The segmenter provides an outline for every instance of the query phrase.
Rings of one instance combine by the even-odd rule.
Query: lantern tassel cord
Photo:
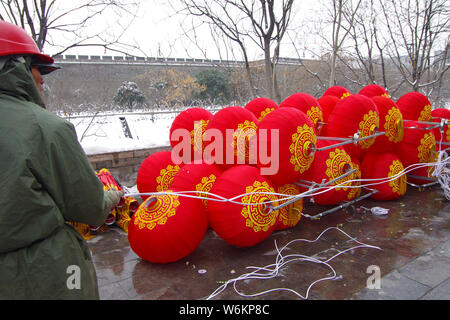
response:
[[[212,299],[224,291],[228,285],[233,284],[233,288],[238,295],[245,297],[254,297],[276,291],[285,291],[290,292],[302,299],[308,299],[309,293],[312,287],[319,282],[327,280],[336,280],[340,279],[335,270],[329,263],[334,259],[344,253],[360,248],[370,248],[379,250],[383,250],[379,247],[366,244],[359,241],[355,238],[350,236],[342,230],[336,227],[329,227],[320,233],[320,234],[315,240],[301,239],[295,239],[289,242],[280,249],[278,248],[276,240],[274,241],[277,252],[275,263],[262,267],[247,266],[247,269],[254,269],[254,271],[243,274],[236,278],[227,281],[210,294],[205,300],[209,300]],[[295,262],[310,262],[324,265],[329,268],[333,275],[331,276],[324,277],[314,281],[309,285],[304,296],[293,289],[287,288],[275,288],[252,294],[247,294],[237,289],[237,283],[242,280],[259,279],[265,280],[274,278],[280,275],[280,271],[288,265]],[[348,237],[352,241],[356,242],[358,245],[346,249],[342,251],[338,250],[338,253],[325,260],[318,259],[313,256],[308,256],[300,254],[293,254],[283,255],[283,251],[289,250],[289,246],[296,242],[302,242],[313,243],[319,240],[323,235],[332,230],[336,230]]]

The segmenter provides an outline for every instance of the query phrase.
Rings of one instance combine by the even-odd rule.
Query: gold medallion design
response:
[[[313,161],[314,157],[316,142],[317,138],[312,128],[306,124],[297,127],[297,132],[292,135],[292,142],[289,148],[289,150],[292,155],[290,161],[291,164],[294,165],[294,170],[302,173],[308,169]]]
[[[238,124],[237,130],[234,132],[232,145],[234,149],[234,155],[241,159],[248,159],[249,155],[249,147],[251,138],[256,135],[257,125],[251,121],[245,120],[244,123]]]
[[[433,154],[435,150],[436,146],[435,138],[433,133],[429,132],[431,133],[426,133],[422,139],[420,140],[420,144],[418,147],[418,158],[420,162],[425,163],[429,162],[433,162]]]
[[[158,225],[164,225],[168,219],[176,214],[176,209],[180,204],[177,194],[168,194],[166,195],[160,195],[156,197],[156,201],[152,202],[155,198],[148,198],[140,208],[136,211],[134,220],[134,224],[140,229],[146,228],[152,230]]]
[[[329,157],[326,161],[327,168],[326,173],[327,177],[331,180],[335,179],[342,175],[348,170],[350,170],[351,166],[351,159],[349,155],[342,149],[337,148],[329,153]],[[338,185],[350,180],[351,180],[351,174],[338,180],[331,185]],[[344,185],[334,188],[337,190],[342,190],[340,189],[347,190],[348,188],[348,184],[342,184]]]
[[[418,119],[418,121],[432,121],[431,106],[432,105],[426,105],[420,113],[420,115]]]
[[[351,95],[350,94],[349,92],[345,92],[345,94],[344,92],[340,98],[341,99],[343,99]]]
[[[323,122],[323,114],[319,107],[310,107],[310,109],[308,109],[307,114],[308,118],[311,120],[314,126],[318,131],[320,130],[322,125],[321,122]]]
[[[385,93],[381,95],[383,97],[390,98],[389,94]]]
[[[195,121],[194,124],[194,129],[190,131],[191,140],[191,144],[194,148],[194,152],[202,151],[203,149],[203,136],[207,126],[209,122],[209,120],[201,120],[199,121]]]
[[[392,142],[396,143],[402,141],[404,136],[403,118],[399,109],[394,107],[389,110],[387,115],[385,117],[385,121],[384,128],[386,133],[386,137]]]
[[[290,204],[279,209],[279,221],[285,226],[294,226],[298,223],[301,218],[301,213],[303,210],[303,198],[299,198],[298,200]],[[278,188],[278,193],[289,195],[296,195],[300,193],[298,188],[294,185],[290,184],[286,184]],[[280,200],[280,204],[282,204],[289,200]]]
[[[262,121],[265,117],[266,116],[273,111],[274,111],[274,108],[266,108],[265,110],[261,111],[260,115],[258,119],[258,121]]]
[[[350,175],[350,180],[354,181],[351,183],[352,187],[349,192],[347,196],[348,200],[351,200],[356,198],[360,196],[361,192],[361,187],[354,187],[356,186],[360,186],[361,184],[361,180],[362,174],[359,165],[351,161],[351,165],[352,169],[357,169],[354,173]]]
[[[179,170],[181,168],[177,165],[173,166],[172,165],[168,165],[165,169],[161,169],[160,174],[156,179],[157,184],[156,191],[161,192],[169,188],[170,188],[172,182],[175,176]]]
[[[206,177],[202,177],[201,181],[200,183],[196,185],[196,191],[199,191],[196,195],[200,197],[206,198],[209,196],[208,195],[204,193],[210,192],[215,182],[217,177],[213,174],[210,174],[212,175]],[[204,206],[207,207],[207,199],[202,199]]]
[[[379,127],[379,117],[376,111],[370,110],[369,112],[364,115],[363,119],[359,124],[360,133],[360,137],[366,137],[371,135],[375,133],[375,132]],[[359,146],[363,149],[366,149],[370,147],[374,142],[376,137],[373,137],[368,139],[362,140],[358,142]]]
[[[275,192],[273,188],[269,186],[267,182],[254,181],[253,186],[246,186],[246,193],[250,193],[242,198],[241,203],[253,204],[251,205],[244,205],[241,214],[245,218],[247,227],[252,228],[254,232],[264,231],[265,232],[278,221],[278,210],[266,210],[266,205],[260,203],[271,201],[272,206],[278,206],[277,196],[273,194],[267,194]]]
[[[406,174],[403,174],[398,178],[389,182],[389,186],[391,187],[393,192],[396,193],[401,196],[405,194],[407,186],[406,181],[407,181]],[[395,176],[405,169],[404,168],[402,164],[399,160],[394,160],[392,164],[389,167],[389,171],[388,176],[389,178]]]

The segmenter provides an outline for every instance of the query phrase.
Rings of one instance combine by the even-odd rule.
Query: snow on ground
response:
[[[87,155],[142,149],[154,147],[169,146],[169,135],[170,127],[177,113],[161,114],[149,115],[151,114],[132,114],[128,113],[125,115],[109,115],[78,117],[73,117],[69,120],[75,127],[77,133],[78,139]],[[122,118],[126,119],[131,137],[124,130]]]

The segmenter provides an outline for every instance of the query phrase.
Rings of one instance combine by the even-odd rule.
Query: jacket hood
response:
[[[45,106],[38,88],[37,87],[33,78],[30,67],[31,63],[31,56],[8,56],[4,62],[3,67],[0,67],[0,94],[10,95],[22,100],[29,101],[39,105],[45,108]]]

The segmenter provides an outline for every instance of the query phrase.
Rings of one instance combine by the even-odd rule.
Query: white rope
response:
[[[342,230],[336,227],[330,227],[321,232],[317,238],[313,240],[303,239],[296,239],[289,242],[280,249],[279,249],[275,240],[275,247],[277,251],[277,254],[275,263],[262,267],[256,267],[250,266],[246,269],[255,269],[254,271],[243,274],[236,278],[228,280],[209,295],[206,299],[209,300],[215,297],[224,291],[228,285],[233,284],[233,288],[238,295],[245,297],[254,297],[277,291],[285,291],[290,292],[302,299],[308,299],[309,293],[312,287],[319,282],[327,280],[334,280],[338,279],[337,274],[333,267],[329,264],[333,259],[346,252],[360,248],[370,248],[382,250],[380,247],[365,244],[350,236]],[[283,287],[275,288],[252,294],[247,294],[237,289],[236,284],[240,281],[244,280],[257,279],[265,280],[274,278],[278,276],[281,269],[294,262],[303,262],[301,261],[320,264],[324,265],[330,269],[333,275],[331,276],[321,278],[312,282],[308,287],[304,296],[293,289]],[[326,260],[322,260],[313,257],[300,254],[291,254],[283,256],[283,250],[289,250],[290,245],[296,242],[304,242],[313,243],[319,240],[322,236],[322,235],[331,230],[336,230],[344,234],[351,240],[357,243],[358,245],[341,251]]]

